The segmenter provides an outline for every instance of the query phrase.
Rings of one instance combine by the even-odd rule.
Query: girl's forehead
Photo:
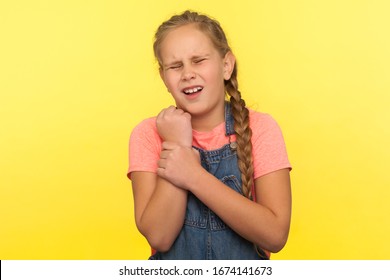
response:
[[[169,32],[166,36],[162,42],[160,47],[161,53],[162,58],[176,58],[185,55],[199,55],[216,51],[214,47],[210,38],[202,31],[194,25],[186,25],[174,29]]]

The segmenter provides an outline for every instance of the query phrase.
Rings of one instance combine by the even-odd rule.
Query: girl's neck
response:
[[[208,114],[204,115],[200,115],[196,116],[192,115],[191,121],[193,129],[200,132],[207,132],[212,130],[220,124],[225,121],[224,109],[220,112],[216,112],[212,115]]]
[[[200,132],[206,132],[211,131],[225,120],[223,119],[219,120],[221,121],[214,122],[210,122],[206,120],[205,122],[202,122],[198,120],[192,120],[192,128],[197,131]]]

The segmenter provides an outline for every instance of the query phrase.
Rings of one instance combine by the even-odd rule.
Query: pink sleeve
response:
[[[129,144],[129,166],[127,175],[131,180],[131,172],[136,171],[143,171],[156,173],[157,165],[161,149],[161,140],[157,132],[157,129],[155,123],[155,118],[151,118],[143,121],[134,128],[131,134]]]
[[[274,119],[269,115],[256,112],[251,120],[252,135],[254,170],[254,177],[255,179],[271,172],[286,168],[291,169],[291,165],[288,159],[286,148],[283,136],[280,128]]]

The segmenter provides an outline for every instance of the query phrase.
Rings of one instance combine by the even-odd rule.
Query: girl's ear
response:
[[[164,84],[167,88],[168,93],[169,91],[169,90],[165,82],[165,81],[164,73],[162,67],[159,68],[159,73],[162,80]]]
[[[223,60],[224,74],[224,78],[225,80],[229,80],[231,76],[234,69],[236,59],[232,52],[228,51],[230,52],[227,52]]]
[[[159,73],[161,78],[164,82],[165,83],[164,79],[164,75],[162,67],[159,67]]]

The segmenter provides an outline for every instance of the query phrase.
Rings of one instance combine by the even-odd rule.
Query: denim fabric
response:
[[[266,255],[260,256],[256,251],[254,244],[241,237],[232,230],[212,211],[191,193],[189,193],[188,198],[186,214],[183,227],[176,240],[168,252],[158,252],[149,258],[152,260],[163,259],[206,259],[210,260],[217,259],[267,259]],[[217,150],[207,151],[194,147],[199,150],[201,162],[202,166],[209,172],[230,188],[237,192],[242,194],[241,185],[241,175],[238,167],[236,151],[228,144]],[[234,123],[231,111],[230,104],[226,102],[225,109],[226,135],[230,135],[234,133]]]

